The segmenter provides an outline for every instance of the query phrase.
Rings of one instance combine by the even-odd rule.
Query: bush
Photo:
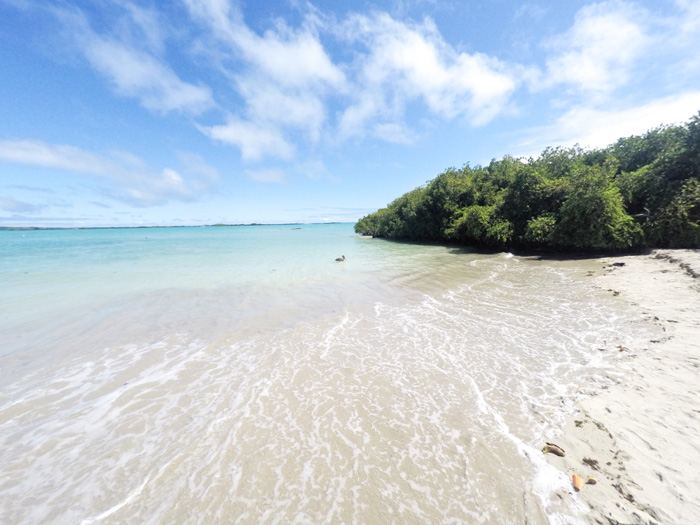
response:
[[[355,232],[398,239],[447,241],[498,248],[509,247],[548,248],[572,250],[622,250],[645,246],[700,247],[700,113],[685,126],[659,127],[641,136],[628,137],[603,150],[586,151],[577,146],[572,148],[547,148],[540,157],[525,161],[508,156],[493,161],[486,167],[449,168],[426,185],[403,195],[384,208],[361,219],[355,226]]]

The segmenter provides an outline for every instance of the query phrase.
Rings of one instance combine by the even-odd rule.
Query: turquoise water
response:
[[[247,327],[253,318],[264,325],[274,310],[280,309],[293,318],[274,321],[283,325],[317,313],[314,308],[340,308],[367,283],[367,279],[386,262],[353,234],[351,224],[330,225],[72,230],[0,232],[0,273],[3,277],[3,294],[0,315],[2,326],[2,353],[32,350],[22,343],[30,331],[37,335],[43,331],[67,333],[74,323],[76,332],[87,318],[96,323],[118,311],[127,310],[143,324],[158,332],[160,323],[176,330],[173,324],[204,315],[213,319],[224,315],[231,328],[244,320]],[[370,257],[378,266],[368,272],[355,262]],[[349,260],[343,264],[335,263],[335,258],[345,254]],[[125,341],[104,341],[111,344]]]
[[[503,253],[481,254],[451,247],[397,243],[355,236],[349,224],[324,225],[0,232],[0,523],[477,523],[576,523],[585,518],[585,508],[568,492],[568,478],[545,462],[538,448],[559,433],[576,400],[621,380],[620,366],[628,354],[614,351],[619,344],[643,352],[653,329],[584,277],[596,264],[584,261],[545,261]]]

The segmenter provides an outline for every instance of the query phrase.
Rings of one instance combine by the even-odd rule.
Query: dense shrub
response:
[[[442,241],[497,248],[512,247],[570,250],[624,250],[646,246],[700,247],[700,113],[685,125],[659,127],[642,135],[621,139],[604,150],[584,150],[578,146],[571,148],[548,148],[536,159],[518,159],[508,156],[482,167],[449,168],[426,185],[403,195],[384,208],[361,219],[355,226],[356,233],[396,239]]]

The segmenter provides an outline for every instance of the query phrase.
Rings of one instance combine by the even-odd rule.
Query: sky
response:
[[[660,125],[685,123],[700,110],[700,3],[696,0],[614,0],[598,2],[571,0],[314,0],[173,0],[168,2],[125,0],[0,0],[0,226],[71,227],[313,222],[354,222],[452,167],[484,165],[505,155],[528,158],[554,146],[604,147],[627,135],[641,134]]]

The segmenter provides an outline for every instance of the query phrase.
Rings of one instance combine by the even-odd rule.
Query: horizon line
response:
[[[0,226],[0,231],[25,231],[48,230],[79,230],[102,229],[138,229],[161,228],[197,228],[220,227],[262,226],[281,226],[304,225],[341,224],[350,224],[358,221],[325,221],[321,222],[297,222],[265,223],[256,222],[248,223],[219,223],[199,225],[194,224],[188,225],[150,225],[128,226],[28,226]]]

